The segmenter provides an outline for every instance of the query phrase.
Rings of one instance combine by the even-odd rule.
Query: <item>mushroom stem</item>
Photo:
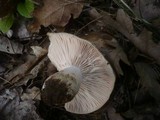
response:
[[[63,70],[56,73],[48,77],[45,81],[42,88],[42,98],[45,103],[51,106],[56,104],[61,105],[59,104],[63,104],[72,100],[78,92],[79,90],[82,79],[82,75],[80,69],[78,67],[72,66],[70,67],[68,67]]]
[[[66,83],[66,84],[68,87],[68,93],[66,94],[73,94],[71,95],[75,96],[79,90],[81,82],[82,82],[82,76],[81,71],[78,67],[72,66],[70,67],[68,67],[61,71],[59,72],[62,73],[62,77],[64,74],[66,78],[62,79],[64,78],[60,79],[62,80],[62,82]]]

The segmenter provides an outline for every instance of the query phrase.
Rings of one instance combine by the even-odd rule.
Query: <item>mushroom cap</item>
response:
[[[74,35],[66,33],[48,33],[48,34],[50,41],[50,45],[48,51],[48,56],[50,60],[57,68],[58,71],[64,70],[64,69],[69,67],[74,66],[79,68],[82,74],[82,79],[78,93],[75,96],[70,102],[65,103],[65,109],[70,112],[78,114],[85,114],[93,112],[97,110],[103,106],[107,101],[109,98],[114,86],[115,80],[115,76],[113,70],[108,62],[98,50],[98,49],[89,42]]]
[[[43,85],[41,92],[41,97],[44,102],[45,103],[50,106],[59,105],[64,105],[64,103],[71,101],[77,93],[79,89],[80,85],[78,80],[77,82],[77,77],[81,78],[75,74],[69,74],[65,71],[69,71],[70,68],[67,68],[50,76],[46,79]]]

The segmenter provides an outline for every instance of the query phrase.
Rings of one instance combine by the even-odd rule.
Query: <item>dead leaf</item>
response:
[[[0,36],[0,51],[12,54],[22,54],[23,52],[24,46],[22,44],[12,41],[7,38],[3,36]]]
[[[157,0],[136,0],[135,2],[135,6],[133,7],[133,11],[140,17],[146,20],[152,20],[156,18],[160,17],[160,8],[159,6],[160,2]]]
[[[129,33],[133,33],[134,31],[131,19],[129,17],[124,11],[123,9],[118,9],[117,14],[116,20],[122,25],[123,28],[124,26],[124,29],[128,30]]]
[[[33,15],[35,18],[35,22],[31,25],[29,27],[31,31],[37,31],[39,29],[40,25],[42,25],[46,27],[52,24],[53,25],[57,26],[61,26],[63,27],[68,23],[70,18],[71,18],[71,15],[73,15],[73,18],[77,18],[80,14],[82,10],[83,7],[82,0],[81,1],[73,0],[44,0],[44,6],[42,7],[40,7],[34,11]]]
[[[130,62],[129,62],[126,54],[123,49],[116,40],[115,38],[111,38],[113,39],[110,41],[105,41],[108,43],[105,45],[109,46],[105,48],[107,49],[106,52],[108,53],[108,57],[112,60],[110,61],[113,62],[114,67],[116,70],[118,74],[123,75],[123,72],[120,65],[120,61],[124,62],[125,64],[130,65]]]
[[[92,8],[88,10],[88,14],[91,19],[91,22],[93,23],[88,24],[88,27],[89,31],[96,31],[94,32],[102,31],[104,26],[104,24],[101,18],[102,18],[102,15],[94,8]]]
[[[159,93],[160,89],[160,85],[157,80],[160,79],[160,71],[154,70],[154,66],[152,65],[151,65],[144,63],[139,63],[141,62],[137,63],[134,64],[137,72],[140,77],[140,79],[142,83],[143,86],[146,87],[152,97],[156,99],[155,100],[159,103],[160,103],[160,95]]]
[[[148,55],[156,60],[159,65],[160,63],[160,51],[159,53],[160,47],[160,43],[157,44],[153,42],[152,37],[152,33],[149,31],[145,29],[140,33],[140,35],[135,34],[137,33],[129,33],[129,31],[122,26],[124,26],[128,25],[128,22],[123,24],[118,23],[116,20],[112,19],[109,15],[105,14],[103,14],[103,18],[104,24],[105,24],[107,29],[109,28],[110,30],[110,28],[114,29],[114,30],[119,32],[127,38],[130,42],[134,44],[136,48],[137,48],[142,52],[147,55]],[[123,21],[123,20],[124,19],[120,20]]]
[[[160,47],[160,43],[154,43],[152,39],[152,33],[149,31],[145,29],[137,36],[136,34],[129,35],[131,36],[128,38],[141,52],[142,52],[146,54],[155,59],[158,63],[159,65],[160,63],[160,51],[159,53]]]

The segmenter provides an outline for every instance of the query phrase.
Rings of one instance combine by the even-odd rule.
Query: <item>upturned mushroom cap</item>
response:
[[[107,101],[109,98],[114,86],[115,80],[115,76],[113,70],[108,62],[98,50],[89,42],[85,40],[68,33],[48,33],[48,34],[50,41],[50,45],[48,51],[48,56],[51,62],[56,66],[58,71],[61,71],[67,68],[72,66],[76,67],[80,69],[82,75],[80,83],[80,87],[77,93],[73,99],[65,104],[65,109],[70,112],[80,114],[85,114],[93,112],[97,110],[103,106]]]

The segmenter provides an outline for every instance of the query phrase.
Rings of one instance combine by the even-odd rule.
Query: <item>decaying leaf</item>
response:
[[[0,51],[12,54],[22,54],[23,52],[24,46],[22,44],[12,41],[7,38],[3,36],[0,36]]]
[[[138,62],[140,63],[135,63],[135,67],[138,74],[139,75],[142,82],[142,85],[147,88],[147,89],[152,97],[156,99],[155,100],[159,103],[160,103],[160,93],[159,95],[160,87],[160,83],[159,85],[158,81],[160,78],[160,71],[157,71],[156,68],[155,70],[153,65],[145,64],[147,63]]]
[[[160,17],[160,6],[159,8],[160,1],[156,0],[136,0],[135,2],[135,6],[133,8],[134,12],[140,17],[146,20],[152,20],[156,18]]]
[[[20,98],[20,94],[21,96],[22,89],[15,89],[11,90],[7,89],[0,95],[0,110],[2,115],[3,113],[3,117],[7,120],[42,120],[36,112],[36,108],[34,104],[34,101],[30,100],[25,100],[21,101]]]
[[[51,25],[62,26],[62,27],[66,25],[71,17],[72,14],[73,16],[73,18],[77,18],[80,14],[82,10],[83,6],[84,5],[80,2],[82,1],[72,0],[44,0],[44,6],[38,8],[34,11],[33,15],[35,18],[35,22],[29,27],[31,31],[35,31],[39,29],[40,25],[46,26]]]

